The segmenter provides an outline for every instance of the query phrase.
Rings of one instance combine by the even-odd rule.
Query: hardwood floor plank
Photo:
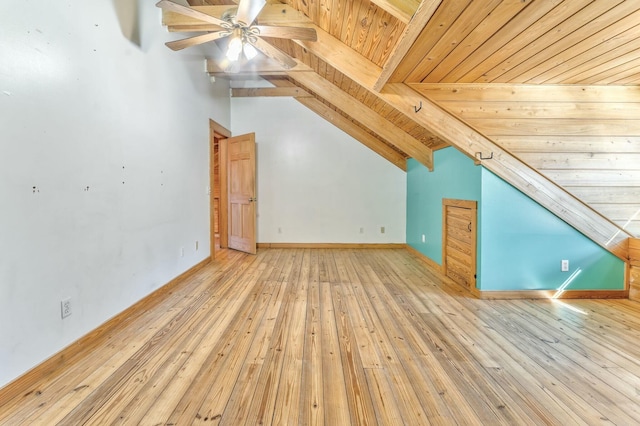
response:
[[[594,363],[600,368],[607,369],[623,366],[635,374],[640,374],[640,360],[624,357],[618,351],[613,351],[600,339],[591,339],[589,333],[583,331],[585,327],[575,328],[563,321],[559,316],[534,308],[525,301],[520,301],[512,306],[504,306],[513,313],[522,317],[534,326],[542,327],[546,334],[545,340],[560,343],[567,346],[575,356],[583,357]],[[564,305],[564,302],[555,301],[551,303]],[[535,327],[531,331],[535,333]]]
[[[382,324],[385,329],[395,328],[394,343],[399,357],[410,381],[420,395],[425,394],[428,398],[421,398],[429,422],[451,421],[455,417],[473,424],[499,423],[499,418],[489,405],[485,399],[479,397],[480,393],[476,392],[463,395],[458,389],[474,386],[458,373],[452,375],[446,369],[448,361],[443,365],[438,358],[443,348],[436,346],[429,347],[427,343],[410,324],[406,317],[390,293],[385,283],[391,280],[386,262],[382,264],[375,254],[369,261],[368,268],[371,284],[365,288],[371,300],[379,300],[380,304],[376,309],[379,315],[388,319]]]
[[[299,425],[324,425],[324,405],[322,360],[320,299],[319,282],[318,255],[317,250],[312,250],[309,255],[311,264],[310,266],[304,342],[303,367],[301,381],[300,413]]]
[[[376,419],[372,401],[366,385],[366,378],[350,318],[353,313],[349,311],[347,305],[344,300],[345,296],[340,284],[333,284],[331,288],[339,340],[343,374],[345,378],[346,388],[350,411],[352,425],[371,425],[376,423]]]
[[[398,323],[398,318],[393,311],[394,304],[390,299],[380,278],[383,270],[379,269],[374,270],[371,264],[365,263],[364,259],[360,258],[361,262],[365,264],[362,274],[366,274],[367,278],[363,288],[363,298],[368,298],[380,321],[380,325],[376,328],[381,331],[379,339],[388,341],[389,345],[393,347],[393,355],[387,350],[387,359],[396,361],[403,372],[395,371],[393,376],[399,376],[408,381],[397,382],[398,390],[403,397],[401,403],[406,402],[404,410],[412,415],[409,424],[436,423],[451,421],[450,407],[446,406],[442,396],[446,393],[449,383],[446,378],[438,375],[439,370],[437,363],[420,365],[419,356],[413,349],[409,343],[409,339],[402,328]],[[480,420],[472,410],[467,410],[464,416],[467,422],[480,424]],[[421,352],[427,357],[427,361],[434,362],[430,352]],[[418,397],[420,410],[416,410],[415,402],[409,402]]]
[[[250,271],[242,282],[244,287],[249,290],[247,298],[237,297],[242,307],[228,324],[221,329],[222,333],[202,364],[191,385],[180,397],[178,403],[174,407],[168,418],[158,418],[159,422],[178,424],[191,424],[196,421],[208,421],[212,419],[219,419],[226,404],[227,400],[223,398],[210,406],[205,403],[211,400],[211,393],[221,392],[228,397],[232,390],[230,383],[225,381],[237,373],[238,359],[244,359],[246,352],[240,352],[246,346],[246,340],[237,339],[242,335],[247,325],[257,323],[254,319],[255,307],[258,302],[264,303],[264,298],[259,297],[266,283],[271,283],[266,279],[273,275],[274,270],[280,265],[281,260],[278,252],[274,252],[271,262],[260,263],[257,268]],[[236,353],[236,344],[240,350]],[[152,407],[150,413],[156,412]]]
[[[531,401],[533,408],[537,413],[544,406],[542,418],[552,416],[561,419],[565,418],[568,420],[559,423],[579,424],[585,422],[589,423],[595,418],[600,418],[601,414],[583,399],[577,396],[571,391],[571,387],[559,381],[542,366],[532,361],[527,354],[527,348],[515,344],[508,335],[506,339],[503,330],[485,323],[486,332],[483,341],[486,346],[490,344],[486,342],[495,342],[495,353],[499,355],[502,360],[501,368],[487,372],[498,381],[502,378],[502,371],[512,377],[505,389],[513,388],[517,389],[519,394],[526,395],[525,402]],[[466,317],[465,310],[462,306],[459,311]]]
[[[369,391],[375,411],[375,415],[380,425],[398,425],[403,424],[402,415],[394,394],[393,388],[389,382],[385,369],[377,368],[365,368],[365,374],[367,378],[368,387]]]
[[[158,422],[163,422],[170,416],[184,395],[197,379],[203,366],[211,356],[223,333],[238,314],[244,300],[241,296],[248,293],[253,289],[249,286],[239,289],[233,288],[227,293],[218,297],[216,307],[208,313],[214,322],[210,325],[206,335],[199,346],[190,353],[190,355],[171,380],[167,384],[153,383],[154,388],[160,388],[160,393],[154,398],[146,398],[131,405],[120,414],[128,423],[134,423],[140,421],[144,418]],[[264,262],[259,262],[255,268],[263,270]]]
[[[197,320],[197,311],[205,304],[206,295],[202,294],[190,305],[181,311],[149,340],[134,354],[101,384],[102,389],[92,392],[66,416],[60,422],[64,424],[82,424],[100,412],[104,405],[116,404],[131,396],[128,386],[146,380],[139,375],[144,374],[147,368],[156,369],[159,365],[153,364],[166,354],[157,352],[168,350],[167,342],[181,342],[187,328]]]
[[[361,305],[363,312],[367,312],[367,317],[377,346],[381,357],[383,369],[388,372],[389,381],[403,420],[404,424],[425,424],[429,421],[422,405],[429,405],[420,401],[433,397],[431,390],[427,387],[426,382],[413,382],[405,369],[397,352],[392,337],[398,335],[394,328],[386,329],[382,322],[390,319],[384,312],[378,313],[376,307],[363,288],[369,284],[363,279],[363,285],[354,287],[354,293]]]
[[[274,293],[259,326],[256,331],[244,364],[225,408],[221,423],[226,424],[243,424],[250,406],[246,401],[251,401],[259,380],[271,343],[272,336],[277,323],[277,319],[288,292],[288,283],[278,283],[274,288]]]
[[[514,390],[525,397],[519,398],[531,407],[542,419],[552,416],[562,420],[554,423],[580,424],[602,416],[584,400],[575,396],[570,388],[559,382],[542,367],[530,360],[520,346],[514,346],[502,329],[493,327],[478,319],[477,311],[487,305],[484,301],[461,297],[453,299],[437,292],[426,294],[417,287],[414,292],[425,303],[432,304],[434,313],[438,314],[439,320],[448,328],[455,330],[461,327],[469,330],[476,328],[478,332],[477,344],[485,346],[500,362],[500,368],[486,370],[489,377],[495,377],[495,381],[501,381],[504,374],[512,377],[502,386],[506,390]],[[417,283],[427,282],[437,279],[437,273],[419,267],[414,269],[417,273]],[[448,288],[453,293],[461,292],[462,287],[457,286]],[[494,305],[504,301],[494,301]]]
[[[340,266],[348,277],[348,281],[344,282],[340,287],[340,290],[343,295],[342,301],[347,312],[350,320],[358,355],[363,368],[382,368],[382,362],[379,352],[373,338],[374,333],[371,326],[371,322],[366,320],[365,316],[362,312],[353,289],[363,285],[353,265],[351,257],[351,253],[336,258],[336,264],[340,263]]]
[[[618,406],[631,402],[637,397],[637,387],[622,381],[614,381],[607,383],[610,373],[591,357],[592,349],[581,348],[577,350],[565,342],[565,337],[553,332],[549,327],[541,328],[534,318],[523,318],[519,313],[512,310],[510,306],[505,307],[509,312],[509,317],[529,338],[539,341],[539,350],[543,351],[546,355],[555,359],[558,364],[567,363],[574,363],[572,370],[576,372],[578,376],[584,377],[598,392],[602,398],[609,398]],[[636,418],[640,418],[639,407],[631,407],[629,414]]]
[[[615,398],[601,391],[597,383],[594,383],[587,373],[579,369],[571,362],[549,353],[545,348],[541,348],[539,340],[531,337],[517,324],[513,320],[512,316],[496,312],[494,316],[489,320],[491,324],[500,325],[504,328],[510,329],[511,335],[517,335],[517,339],[514,343],[525,350],[528,358],[539,365],[553,376],[558,381],[565,384],[567,388],[572,389],[574,394],[585,401],[600,413],[603,419],[607,419],[616,424],[633,424],[636,420],[625,411],[615,408]]]
[[[121,410],[115,422],[121,422],[126,418],[128,422],[144,417],[151,406],[159,400],[165,403],[160,410],[154,408],[153,415],[159,415],[163,409],[168,409],[167,396],[170,390],[175,390],[175,382],[179,383],[194,364],[200,364],[203,360],[203,349],[208,346],[204,339],[214,338],[220,324],[229,321],[234,312],[233,304],[229,305],[229,311],[222,311],[214,306],[216,297],[211,295],[207,305],[201,309],[202,320],[185,328],[189,337],[181,342],[175,341],[169,347],[173,349],[173,354],[167,358],[162,366],[155,371],[151,368],[145,369],[150,376],[139,382],[140,389],[135,397],[124,399],[129,404]],[[92,421],[103,424],[109,421],[99,413],[92,417]],[[109,404],[107,413],[118,413],[117,405]],[[221,295],[221,300],[228,300],[233,288],[229,287],[227,294]],[[139,396],[148,394],[149,398]]]
[[[289,260],[288,272],[285,278],[287,287],[287,291],[277,318],[269,349],[265,358],[258,381],[252,396],[252,402],[246,415],[245,424],[249,425],[262,424],[272,424],[274,415],[275,403],[283,374],[283,369],[285,362],[285,357],[291,337],[291,332],[293,328],[299,329],[299,325],[293,326],[294,319],[301,320],[293,315],[299,311],[295,306],[296,301],[299,290],[297,276],[300,270],[302,259],[301,250],[294,250]],[[302,369],[296,368],[296,373]],[[297,418],[291,420],[297,423]],[[298,335],[303,334],[298,330]],[[286,401],[291,402],[291,397]]]
[[[310,268],[310,258],[307,249],[303,257],[298,278],[292,277],[292,282],[295,292],[293,304],[293,308],[289,322],[281,376],[279,385],[275,394],[276,398],[273,407],[273,424],[298,423],[300,417],[301,385],[304,353],[306,316],[307,312],[306,308],[308,303],[308,280]]]
[[[233,388],[227,404],[224,410],[225,415],[221,419],[221,423],[226,424],[234,424],[242,423],[246,417],[249,406],[246,401],[250,401],[257,385],[260,374],[271,343],[271,338],[278,314],[281,308],[286,291],[287,286],[283,285],[279,285],[274,288],[274,292],[260,324],[257,329],[253,339],[253,343],[249,349],[245,362]]]
[[[343,370],[336,320],[335,309],[333,302],[330,282],[320,282],[320,304],[322,360],[324,407],[325,424],[337,425],[350,424],[350,413],[346,388],[346,379]]]
[[[403,249],[357,249],[261,248],[255,256],[221,250],[217,259],[177,284],[129,317],[100,331],[84,352],[76,351],[72,363],[61,363],[59,369],[30,375],[20,394],[0,393],[0,425],[101,424],[181,425],[186,424],[410,425],[445,424],[483,425],[488,424],[635,424],[640,416],[640,303],[627,300],[480,300]]]
[[[436,315],[422,315],[423,320],[429,322],[434,319],[438,322],[432,323],[431,327],[423,327],[416,323],[416,328],[423,331],[428,330],[424,337],[428,339],[433,339],[436,346],[442,348],[448,348],[448,351],[441,351],[440,355],[457,360],[457,364],[463,366],[463,371],[465,376],[472,377],[486,374],[486,368],[479,364],[477,359],[473,353],[469,353],[465,350],[465,346],[459,341],[453,341],[449,339],[450,333],[442,333],[442,324],[438,324],[441,317],[443,320],[452,315],[457,315],[461,310],[438,314]],[[550,421],[549,416],[536,410],[532,410],[526,399],[512,397],[512,393],[515,388],[507,389],[503,389],[499,386],[492,386],[496,391],[496,397],[504,401],[504,407],[516,412],[518,417],[523,418],[530,417],[532,423],[546,422]],[[393,285],[398,286],[406,285],[405,291],[399,288],[397,292],[402,294],[406,297],[411,291],[411,276],[405,274],[403,278],[397,277],[393,281]],[[495,376],[489,375],[485,381],[491,381]],[[392,273],[396,268],[392,264],[391,269]],[[473,380],[474,383],[480,383],[483,381]],[[482,392],[487,392],[480,387]],[[524,393],[526,396],[527,392],[525,389]],[[553,416],[551,420],[553,423]]]
[[[149,367],[145,368],[146,377],[134,383],[138,385],[127,391],[134,397],[125,397],[121,399],[127,404],[120,412],[117,418],[107,417],[107,413],[118,413],[119,408],[112,403],[103,407],[100,412],[92,417],[92,421],[103,424],[122,421],[126,418],[128,423],[135,419],[141,419],[152,406],[149,402],[156,401],[174,381],[182,381],[178,374],[193,366],[201,365],[212,346],[209,342],[217,340],[220,336],[220,332],[237,314],[241,307],[240,303],[235,303],[230,299],[238,296],[238,292],[230,287],[220,300],[214,297],[210,297],[206,305],[201,308],[202,315],[200,320],[187,327],[183,327],[186,332],[186,338],[175,342],[170,345],[171,356],[158,352],[158,359],[162,364],[153,375],[153,369]],[[164,398],[162,407],[168,407],[168,401]],[[220,309],[222,300],[225,306],[224,310]],[[251,287],[247,286],[244,290],[248,293]],[[160,414],[155,409],[154,415]]]

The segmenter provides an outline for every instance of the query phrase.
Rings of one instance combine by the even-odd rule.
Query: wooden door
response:
[[[256,169],[255,146],[255,134],[251,133],[230,138],[226,140],[227,156],[228,190],[228,247],[234,249],[252,254],[256,254],[256,188],[255,179]]]
[[[443,268],[446,275],[456,282],[470,289],[475,289],[476,283],[476,241],[477,201],[443,199]]]

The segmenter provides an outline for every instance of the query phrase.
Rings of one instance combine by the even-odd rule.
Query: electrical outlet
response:
[[[425,234],[422,234],[422,243],[425,243],[426,242],[426,238]]]
[[[361,227],[359,232],[361,233],[359,234],[363,234],[364,233],[364,229],[365,228]]]
[[[198,251],[199,249],[199,241],[196,240],[195,243],[195,250]]]
[[[386,227],[382,226],[380,228],[380,233],[383,234],[385,233],[385,228]]]
[[[71,299],[69,298],[68,298],[61,301],[61,318],[63,319],[71,315],[72,311]]]
[[[561,263],[561,271],[564,272],[568,272],[569,270],[569,260],[562,260]]]

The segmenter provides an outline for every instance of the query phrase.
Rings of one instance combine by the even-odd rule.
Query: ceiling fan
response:
[[[169,0],[161,0],[155,5],[166,11],[171,11],[215,25],[220,29],[196,36],[165,43],[169,48],[175,51],[228,37],[230,38],[227,49],[226,56],[229,61],[236,62],[242,53],[249,60],[256,56],[258,51],[280,63],[286,69],[292,68],[298,63],[287,55],[261,38],[262,36],[278,38],[316,41],[318,37],[314,28],[260,25],[255,25],[254,22],[266,4],[267,0],[240,0],[238,7],[229,9],[219,18]]]

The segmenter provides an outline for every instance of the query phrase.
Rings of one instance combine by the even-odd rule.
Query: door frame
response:
[[[228,202],[227,173],[227,160],[226,139],[232,136],[231,131],[209,118],[209,127],[210,131],[209,144],[209,183],[210,225],[210,248],[211,258],[215,259],[216,254],[215,233],[215,219],[214,190],[216,181],[219,181],[220,187],[220,196],[218,212],[218,224],[220,239],[220,248],[226,248],[228,244],[228,212],[226,206]],[[216,164],[215,151],[216,144],[218,147],[218,176],[216,176],[215,169]]]
[[[474,295],[478,291],[476,287],[477,283],[477,206],[478,202],[474,200],[463,200],[442,198],[442,269],[443,275],[447,276],[447,245],[448,241],[447,228],[447,207],[455,207],[469,209],[472,211],[471,220],[472,245],[471,264],[471,276],[468,277],[473,284],[469,289]]]

